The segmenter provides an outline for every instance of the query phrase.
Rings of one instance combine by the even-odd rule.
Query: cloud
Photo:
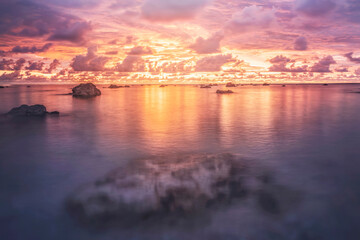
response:
[[[295,61],[289,58],[282,55],[279,55],[269,60],[269,62],[273,64],[269,69],[270,72],[295,72],[293,73],[300,72],[307,72],[308,65],[297,66],[295,65]],[[291,64],[288,68],[288,64],[291,63]]]
[[[357,75],[360,75],[360,68],[357,68],[354,73]]]
[[[63,31],[74,28],[75,26],[83,21],[79,18],[75,16],[57,11],[44,4],[41,4],[32,0],[0,0],[0,35],[6,35],[36,38],[54,34],[54,32]]]
[[[195,43],[192,44],[188,47],[191,49],[200,54],[205,54],[216,53],[220,52],[220,43],[224,37],[222,34],[217,33],[207,39],[200,37],[196,39]]]
[[[109,51],[104,54],[108,55],[117,55],[118,53],[118,51]]]
[[[72,62],[70,66],[72,67],[74,71],[103,71],[107,70],[105,66],[109,59],[108,57],[100,56],[96,55],[97,51],[97,47],[89,47],[86,55],[79,55],[74,58],[73,58]]]
[[[225,64],[234,60],[231,54],[226,54],[228,55],[219,55],[204,57],[199,60],[196,62],[195,71],[198,72],[215,72],[223,70],[220,68]]]
[[[308,43],[306,38],[302,36],[301,36],[297,38],[294,43],[294,49],[296,50],[303,51],[308,49]]]
[[[336,62],[333,58],[333,57],[329,55],[323,58],[318,62],[316,63],[310,68],[310,72],[319,72],[324,73],[331,72],[330,67],[332,64],[336,64]]]
[[[15,64],[13,68],[13,70],[21,70],[26,62],[27,61],[23,58],[18,59],[15,63]]]
[[[298,12],[311,17],[320,17],[329,13],[335,9],[337,5],[335,1],[333,0],[296,0],[295,3],[295,10]]]
[[[48,73],[52,73],[55,69],[56,71],[56,68],[60,65],[60,61],[59,61],[56,59],[54,59],[52,63],[50,63],[48,70],[47,68]]]
[[[68,28],[62,28],[58,30],[57,30],[47,39],[50,41],[67,41],[75,43],[81,44],[85,43],[85,36],[92,28],[90,23],[86,22],[77,22],[70,27]]]
[[[21,73],[19,72],[21,71],[14,71],[16,72],[6,73],[5,73],[0,76],[0,80],[6,80],[4,81],[14,80],[21,79],[22,77]]]
[[[129,55],[124,59],[122,63],[118,64],[116,68],[116,71],[123,72],[144,72],[145,70],[145,62],[142,58],[141,56],[131,55]]]
[[[180,0],[182,1],[176,0],[146,0],[141,8],[142,16],[146,19],[150,21],[168,22],[171,21],[191,19],[211,1],[207,0]]]
[[[15,61],[12,59],[4,59],[1,61],[0,62],[0,70],[21,70],[25,63],[26,62],[24,58],[21,58]]]
[[[269,9],[253,5],[253,6],[246,7],[241,10],[233,15],[230,21],[227,26],[227,29],[230,29],[231,31],[243,33],[242,32],[256,31],[265,29],[269,28],[277,22],[275,14],[275,9]]]
[[[45,63],[40,61],[36,62],[30,61],[28,63],[29,65],[24,68],[27,70],[41,71],[42,70]]]
[[[50,47],[54,44],[50,43],[48,43],[42,46],[43,47],[37,48],[36,46],[30,47],[26,47],[16,46],[10,51],[13,53],[30,53],[45,52],[50,49]]]
[[[360,57],[355,57],[354,59],[353,54],[353,52],[350,52],[344,55],[349,61],[357,63],[360,63]]]
[[[346,67],[342,67],[340,68],[336,68],[335,71],[338,72],[344,73],[345,72],[349,72],[348,68]]]
[[[153,54],[153,50],[149,47],[137,46],[133,48],[128,52],[128,55],[149,55]]]

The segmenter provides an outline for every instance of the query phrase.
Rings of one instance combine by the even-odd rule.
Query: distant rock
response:
[[[9,116],[16,117],[33,117],[31,116],[38,117],[44,117],[48,115],[59,115],[60,113],[56,111],[54,112],[47,112],[46,107],[43,105],[31,105],[33,106],[26,105],[22,105],[19,107],[14,108],[6,114]]]
[[[77,86],[72,89],[73,95],[75,97],[89,98],[99,96],[101,95],[101,91],[93,84],[92,83],[89,83],[85,84],[81,84]]]
[[[236,84],[230,82],[226,84],[226,87],[236,87]]]
[[[123,86],[126,88],[130,88],[130,86],[128,85]]]
[[[160,85],[160,89],[161,88],[167,87],[167,85]]]
[[[4,86],[0,86],[0,88],[6,88]]]
[[[108,88],[112,89],[123,88],[123,86],[115,85],[113,84],[108,87]]]
[[[219,94],[228,94],[235,93],[231,90],[217,90],[216,93]]]
[[[200,88],[211,88],[211,85],[201,85]]]

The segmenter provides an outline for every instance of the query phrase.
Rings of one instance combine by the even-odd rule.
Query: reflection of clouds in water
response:
[[[109,224],[118,224],[127,226],[151,219],[163,220],[173,216],[180,221],[180,217],[203,215],[208,210],[235,203],[239,199],[243,199],[251,194],[262,211],[272,214],[280,214],[282,210],[278,196],[272,194],[278,192],[280,197],[287,193],[285,188],[281,189],[272,184],[268,177],[261,177],[251,176],[248,169],[245,165],[245,160],[231,154],[194,154],[190,155],[179,155],[154,157],[132,162],[128,167],[117,170],[92,184],[82,187],[67,199],[67,208],[71,214],[86,224],[104,225]]]

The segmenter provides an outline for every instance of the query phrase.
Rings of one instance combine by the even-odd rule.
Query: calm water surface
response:
[[[60,118],[32,119],[10,121],[2,119],[0,123],[0,237],[6,240],[49,240],[85,240],[140,239],[163,240],[234,239],[255,240],[280,239],[310,240],[360,239],[360,94],[350,93],[359,90],[360,85],[333,85],[329,86],[269,86],[246,86],[233,89],[237,93],[230,95],[216,95],[216,88],[202,89],[192,86],[171,86],[164,88],[153,86],[134,87],[127,89],[102,89],[102,96],[92,99],[77,99],[62,94],[71,92],[71,86],[16,86],[0,90],[0,115],[21,104],[44,104],[49,111],[61,111]],[[249,197],[200,212],[181,220],[187,225],[164,221],[153,221],[151,227],[144,227],[141,221],[131,227],[111,227],[99,229],[81,224],[66,211],[64,205],[65,199],[82,185],[96,181],[111,171],[118,168],[126,169],[135,159],[173,154],[220,153],[233,153],[243,157],[251,170],[247,176],[254,179],[263,174],[272,179],[267,191],[274,197],[263,201],[255,196]],[[274,205],[282,211],[270,211]]]

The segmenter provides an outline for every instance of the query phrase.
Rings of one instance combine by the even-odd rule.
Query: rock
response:
[[[14,108],[6,114],[9,116],[16,117],[44,117],[48,115],[54,115],[58,116],[60,113],[57,111],[51,112],[47,112],[46,107],[43,105],[31,105],[33,106],[26,105],[22,105],[19,107]]]
[[[231,90],[217,90],[216,93],[219,94],[228,94],[235,93]]]
[[[112,89],[123,88],[123,86],[114,85],[110,85],[108,88]]]
[[[231,154],[193,154],[189,155],[180,155],[156,157],[135,161],[129,166],[115,171],[95,182],[81,187],[66,200],[66,207],[70,214],[82,222],[90,224],[95,223],[123,222],[135,224],[139,221],[153,217],[159,218],[171,215],[184,215],[202,210],[218,204],[231,202],[233,199],[245,197],[247,192],[243,183],[243,173],[245,169],[242,160]]]
[[[167,87],[167,85],[160,85],[160,89],[161,88]]]
[[[211,85],[201,85],[200,88],[211,88]]]
[[[226,87],[236,87],[236,84],[230,82],[226,84]]]
[[[31,86],[27,86],[27,88],[31,88]]]
[[[57,116],[61,114],[57,111],[52,111],[54,112],[52,112],[47,113],[53,116]]]
[[[126,88],[130,88],[130,86],[128,85],[123,86]]]
[[[93,84],[92,83],[88,83],[86,84],[81,84],[77,86],[72,89],[73,95],[75,97],[80,97],[87,98],[99,96],[101,95],[101,91]]]
[[[6,88],[4,86],[0,86],[0,88]]]

